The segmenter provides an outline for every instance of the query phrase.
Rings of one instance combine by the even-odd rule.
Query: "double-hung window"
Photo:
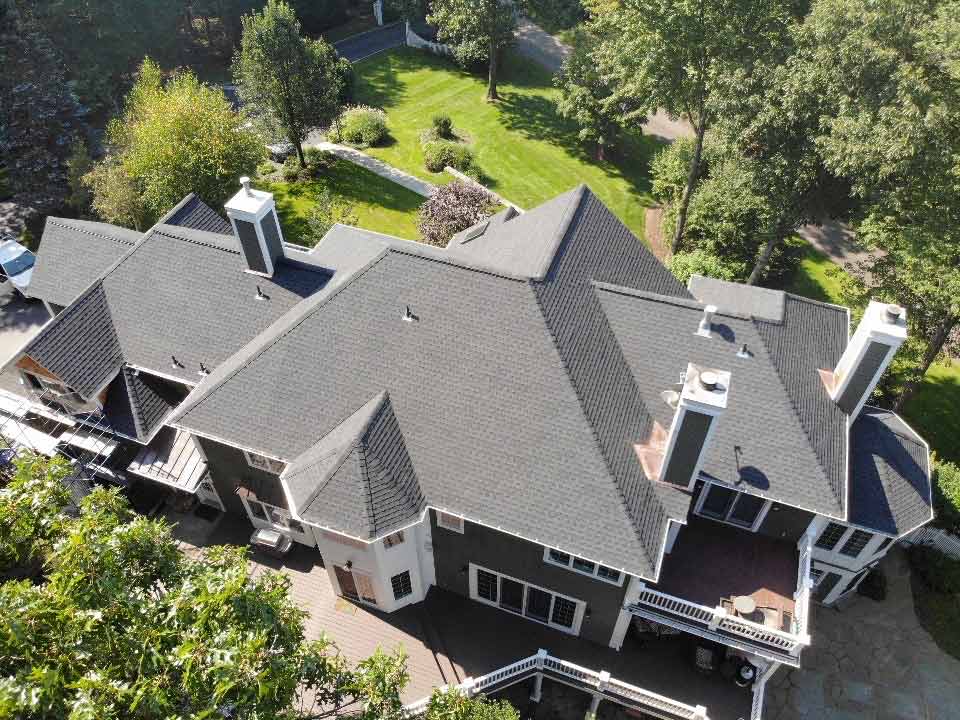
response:
[[[386,549],[391,548],[404,542],[404,535],[403,531],[398,531],[383,538],[383,544]]]
[[[545,548],[544,561],[550,564],[562,566],[577,572],[620,586],[623,582],[623,575],[620,571],[580,557],[554,549]]]
[[[765,514],[769,502],[757,496],[739,492],[730,488],[712,483],[708,483],[703,489],[697,511],[701,515],[752,530],[756,529]]]
[[[823,531],[815,542],[815,547],[825,550],[830,551],[834,548],[845,533],[847,528],[840,524],[831,522]]]
[[[873,537],[871,533],[860,530],[854,530],[853,532],[840,549],[840,553],[848,557],[855,558],[859,556],[863,550]]]
[[[279,476],[285,468],[285,463],[281,461],[251,452],[244,450],[244,455],[247,462],[250,466]]]

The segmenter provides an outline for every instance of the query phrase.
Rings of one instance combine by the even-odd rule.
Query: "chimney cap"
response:
[[[247,176],[242,176],[239,180],[240,184],[247,196],[252,196],[251,189],[251,179]]]
[[[898,323],[904,313],[904,309],[900,306],[891,302],[885,306],[884,310],[885,320],[890,323]]]
[[[727,404],[727,397],[730,385],[731,375],[729,371],[698,366],[689,362],[686,375],[686,380],[681,392],[681,397],[685,403],[695,403],[700,406],[721,409],[725,408]]]

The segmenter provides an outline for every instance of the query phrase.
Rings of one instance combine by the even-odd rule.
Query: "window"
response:
[[[810,575],[812,582],[814,588],[820,583],[824,576],[824,571],[819,569],[811,568]]]
[[[241,495],[242,500],[251,518],[274,526],[286,530],[305,535],[306,531],[302,523],[291,518],[289,511],[259,500],[252,496]]]
[[[437,526],[460,533],[464,533],[463,518],[443,512],[437,511]]]
[[[713,483],[708,483],[702,492],[698,513],[707,517],[740,526],[751,530],[755,528],[769,503],[761,497],[739,492]]]
[[[868,573],[870,569],[865,569],[851,578],[851,579],[843,589],[840,594],[841,596],[853,590],[859,583]]]
[[[620,571],[599,564],[595,562],[554,549],[545,548],[544,561],[550,564],[559,565],[580,573],[617,585],[622,585],[623,577]]]
[[[249,466],[280,476],[285,467],[285,463],[281,461],[263,456],[252,452],[244,451],[244,455]]]
[[[883,552],[893,541],[891,538],[884,538],[874,551],[875,554],[879,554]]]
[[[385,548],[389,549],[404,542],[404,535],[403,531],[399,531],[384,538],[383,543]]]
[[[479,597],[492,603],[496,603],[498,599],[498,580],[497,576],[484,570],[477,569],[477,593]]]
[[[367,546],[367,543],[342,535],[328,531],[322,531],[323,538],[334,543],[351,547],[357,549],[365,550]]]
[[[547,589],[470,564],[470,595],[472,599],[494,606],[500,609],[561,630],[574,635],[578,634],[585,606],[583,602],[556,593]]]
[[[391,584],[395,600],[399,600],[413,593],[409,571],[405,571],[391,578]]]
[[[842,525],[831,522],[820,535],[815,544],[816,547],[825,550],[832,550],[846,532],[846,528]]]
[[[247,505],[252,516],[256,518],[264,521],[268,520],[266,512],[258,501],[249,501]]]
[[[859,530],[854,531],[841,548],[839,552],[844,555],[853,558],[858,557],[862,551],[872,538],[873,534]]]

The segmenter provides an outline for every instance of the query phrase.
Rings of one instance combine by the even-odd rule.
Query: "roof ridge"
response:
[[[807,441],[806,444],[816,460],[817,468],[830,489],[840,508],[845,508],[845,501],[837,495],[833,488],[815,444],[814,440],[800,413],[799,407],[782,376],[779,363],[774,360],[774,355],[771,351],[763,334],[757,326],[758,322],[773,325],[777,324],[757,318],[750,318],[761,346],[769,359],[769,364],[773,369],[774,373],[791,409],[791,414],[803,433]]]
[[[577,213],[584,203],[592,194],[588,187],[585,183],[580,183],[571,192],[571,201],[566,207],[554,234],[553,241],[546,247],[541,261],[544,265],[542,271],[534,278],[541,281],[547,276],[556,261],[559,248],[568,234],[574,219]],[[548,258],[550,262],[545,262]]]
[[[183,235],[170,233],[169,231],[163,231],[162,228],[177,228],[181,231],[192,233],[203,233],[213,235],[219,237],[231,237],[225,235],[183,226],[164,224],[158,224],[155,229],[155,233],[167,238],[190,243],[204,247],[215,249],[232,254],[240,255],[240,250],[235,248],[226,247],[209,242],[205,242],[198,238],[187,237]],[[290,260],[297,260],[294,257]]]
[[[73,225],[71,221],[77,221],[85,223],[94,223],[99,221],[87,221],[80,219],[74,219],[48,216],[47,221],[62,228],[71,230],[103,239],[109,240],[127,246],[135,246],[137,241],[131,241],[107,234],[98,232],[83,226]],[[109,223],[98,223],[133,233],[140,233],[136,230],[133,230]],[[141,238],[145,235],[141,232]]]

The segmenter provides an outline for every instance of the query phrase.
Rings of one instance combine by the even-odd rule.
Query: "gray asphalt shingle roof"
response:
[[[894,413],[867,405],[852,425],[851,439],[850,522],[894,536],[903,535],[929,521],[933,516],[931,491],[929,450],[921,438]]]
[[[226,235],[232,235],[233,231],[230,223],[194,194],[190,193],[160,221],[165,224]]]
[[[185,397],[185,392],[160,378],[146,374],[125,366],[109,386],[104,410],[112,428],[123,435],[146,443],[160,426],[165,418]]]
[[[67,306],[75,299],[140,239],[142,233],[104,223],[52,217],[48,217],[43,232],[28,292],[32,296],[57,305]]]
[[[382,391],[291,463],[282,476],[297,513],[308,521],[361,538],[371,539],[396,529],[417,519],[425,507],[425,502],[387,393]]]

